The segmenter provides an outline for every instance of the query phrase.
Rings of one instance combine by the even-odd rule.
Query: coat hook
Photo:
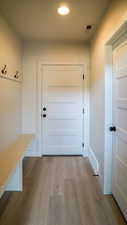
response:
[[[4,65],[3,69],[1,71],[2,74],[5,75],[7,74],[7,69],[6,71],[7,65]]]
[[[16,71],[16,75],[15,73],[14,78],[18,79],[19,77],[18,73],[19,75],[19,71]]]

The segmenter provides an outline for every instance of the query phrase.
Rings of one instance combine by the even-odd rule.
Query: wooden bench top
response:
[[[24,135],[20,135],[18,139],[7,149],[4,151],[0,152],[0,191],[7,182],[12,173],[17,166],[19,161],[23,157],[25,152],[28,148],[30,144],[31,144],[35,137],[35,135],[33,134],[22,134]]]

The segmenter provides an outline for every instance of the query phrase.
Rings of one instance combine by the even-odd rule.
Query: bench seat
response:
[[[23,180],[21,179],[23,178],[18,176],[22,176],[22,160],[26,151],[32,143],[35,137],[35,135],[33,134],[22,134],[24,135],[20,135],[18,139],[7,149],[4,151],[0,152],[0,196],[2,195],[5,190],[9,190],[9,184],[10,182],[12,187],[13,180],[13,174],[14,176],[14,183],[16,183],[16,178],[17,180],[18,178],[17,182],[20,183],[19,180],[20,179]],[[13,190],[13,188],[11,188],[10,186],[10,190]],[[12,181],[11,179],[12,177]]]

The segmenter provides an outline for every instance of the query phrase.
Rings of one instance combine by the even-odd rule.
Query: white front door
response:
[[[116,128],[116,132],[113,132],[113,173],[112,190],[113,194],[121,209],[126,219],[127,219],[127,42],[116,48],[113,53],[113,124]]]
[[[53,66],[43,66],[42,73],[42,147],[43,147],[42,151],[44,155],[78,155],[83,154],[83,145],[82,147],[83,139],[83,70],[81,66],[77,66],[61,65],[57,66],[55,65]]]

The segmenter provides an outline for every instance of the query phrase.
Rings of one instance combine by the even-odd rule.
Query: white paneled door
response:
[[[83,141],[83,71],[82,66],[77,66],[61,65],[57,66],[56,65],[52,66],[43,66],[42,77],[42,137],[43,155],[78,155],[83,154],[83,145],[82,147]]]
[[[114,132],[113,133],[113,173],[112,190],[113,194],[127,220],[127,42],[126,42],[114,50],[113,57],[113,122],[114,126],[112,131],[116,131]]]

